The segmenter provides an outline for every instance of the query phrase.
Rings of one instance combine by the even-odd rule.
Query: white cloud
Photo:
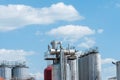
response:
[[[102,72],[103,78],[102,80],[108,80],[108,78],[115,77],[116,76],[115,72],[116,74],[116,67],[114,66],[110,66],[102,68]]]
[[[44,78],[44,74],[39,72],[35,73],[31,73],[30,75],[36,78],[34,79],[36,80],[40,80]]]
[[[94,40],[90,38],[85,38],[85,42],[79,43],[81,44],[77,46],[79,47],[86,48],[90,48],[94,46],[96,42]]]
[[[112,58],[104,58],[106,59],[102,59],[102,64],[107,64],[118,61]]]
[[[52,36],[61,38],[65,40],[68,40],[72,42],[72,41],[76,41],[86,36],[87,36],[91,35],[95,33],[95,31],[91,29],[87,26],[73,25],[67,25],[65,26],[61,26],[57,28],[55,28],[53,29],[48,32],[47,33],[47,34]]]
[[[12,5],[12,4],[5,6],[7,5],[0,5],[0,31],[8,31],[17,29],[28,25],[35,24],[49,24],[53,23],[57,21],[73,21],[83,19],[83,17],[79,15],[79,14],[75,8],[71,5],[65,5],[64,3],[60,2],[61,3],[54,4],[49,7],[38,8],[30,7],[32,6],[22,5]]]
[[[34,53],[35,52],[31,51],[17,50],[5,49],[4,49],[0,49],[0,61],[26,61],[26,56],[34,54]]]
[[[101,63],[102,61],[102,76],[103,80],[106,80],[111,77],[115,77],[116,73],[116,66],[111,63],[114,62],[118,61],[112,58],[104,58],[106,59],[102,59]]]
[[[97,32],[101,34],[101,32],[102,34],[104,30],[102,29],[98,29]]]

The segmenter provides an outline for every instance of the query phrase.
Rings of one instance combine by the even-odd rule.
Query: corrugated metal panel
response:
[[[71,76],[71,73],[70,66],[67,62],[66,67],[66,80],[72,80],[70,76]]]
[[[53,64],[52,75],[52,80],[61,80],[61,75],[60,64]],[[66,76],[66,80],[71,80],[71,76],[70,78],[71,75],[70,68],[69,64],[66,64],[66,71],[65,76],[66,74],[65,78]]]
[[[78,64],[79,74],[79,80],[101,80],[101,74],[100,76],[101,69],[100,65],[101,67],[100,62],[101,64],[100,59],[100,55],[97,53],[93,53],[95,54],[89,54],[79,58]]]
[[[60,72],[61,74],[60,68],[60,64],[53,64],[53,68],[52,75],[52,80],[61,80],[61,75]]]
[[[10,80],[11,78],[11,68],[6,66],[1,66],[0,69],[0,77],[2,77],[6,80]]]
[[[12,69],[13,73],[12,72],[13,78],[18,79],[22,79],[20,80],[25,79],[27,79],[29,75],[28,71],[28,67],[25,67],[17,66]]]
[[[71,79],[72,80],[78,80],[78,76],[76,75],[78,75],[77,70],[77,60],[69,60],[68,62],[70,66]]]

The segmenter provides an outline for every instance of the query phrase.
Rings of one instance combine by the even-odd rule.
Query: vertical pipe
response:
[[[65,64],[64,51],[62,48],[60,51],[60,64],[61,76],[61,80],[65,80],[65,68],[64,64]]]

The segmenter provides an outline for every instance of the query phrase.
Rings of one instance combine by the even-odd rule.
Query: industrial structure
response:
[[[74,49],[76,48],[70,48],[70,46],[66,47],[68,48],[63,48],[62,43],[57,41],[52,41],[51,44],[51,46],[48,45],[48,51],[46,52],[45,59],[46,60],[52,61],[52,63],[45,68],[44,73],[44,80],[101,80],[101,64],[100,59],[101,59],[99,54],[97,50],[98,49],[91,49],[87,52],[85,52],[85,53],[78,56],[77,55],[77,50]]]
[[[80,55],[80,56],[78,60],[78,67],[79,71],[78,69],[79,75],[79,80],[101,80],[101,73],[100,75],[101,71],[101,63],[100,65],[101,61],[101,58],[99,54],[98,53],[97,49],[93,49],[91,50],[84,53],[86,54]]]
[[[116,78],[115,76],[116,79],[114,80],[120,80],[120,61],[116,61],[118,62],[112,62],[116,67]]]
[[[1,80],[35,80],[33,78],[29,76],[28,68],[25,63],[25,62],[20,63],[22,62],[12,62],[12,63],[8,61],[3,61],[0,65],[0,74]]]

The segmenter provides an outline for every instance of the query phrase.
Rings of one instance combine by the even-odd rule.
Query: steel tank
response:
[[[46,69],[45,67],[44,74],[44,80],[52,80],[52,72],[53,66],[52,65],[48,66]]]
[[[101,71],[101,60],[99,59],[101,59],[99,54],[97,53],[87,53],[89,54],[85,54],[81,56],[78,60],[78,66],[79,76],[79,80],[101,80],[101,73],[100,75]]]
[[[60,64],[53,64],[52,67],[53,67],[52,72],[52,80],[61,80],[60,68]]]
[[[120,61],[117,61],[116,63],[117,75],[117,80],[120,80]]]
[[[23,80],[28,78],[29,76],[28,67],[26,66],[19,66],[21,65],[13,67],[12,71],[12,75],[14,79]]]
[[[0,77],[4,78],[6,80],[10,80],[11,78],[11,67],[10,67],[6,65],[0,65]]]
[[[78,80],[78,74],[77,63],[77,59],[73,60],[68,60],[68,62],[70,69],[71,76],[71,80]]]
[[[52,80],[61,80],[61,75],[60,64],[53,64],[52,67]],[[71,80],[71,76],[70,78],[71,75],[70,68],[69,64],[65,64],[66,68],[65,70],[66,70],[64,74],[65,76],[66,74],[65,78],[66,76],[66,80]]]

